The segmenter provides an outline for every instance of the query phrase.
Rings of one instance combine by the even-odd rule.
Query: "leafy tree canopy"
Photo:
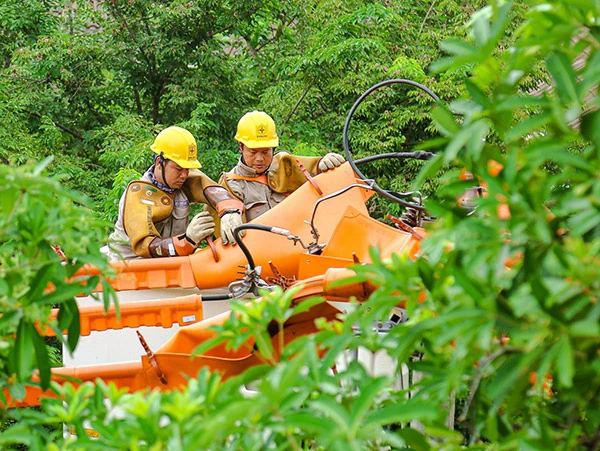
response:
[[[60,388],[64,400],[48,400],[42,414],[20,411],[9,413],[20,422],[0,434],[0,443],[38,447],[63,442],[62,435],[48,432],[41,425],[65,423],[76,428],[81,445],[127,449],[144,445],[170,449],[238,448],[323,449],[598,449],[600,433],[600,294],[598,257],[600,245],[600,112],[597,89],[600,78],[600,9],[596,1],[526,0],[462,5],[456,2],[288,2],[248,3],[110,2],[83,5],[31,2],[24,5],[23,21],[9,9],[17,3],[6,2],[3,75],[0,79],[5,142],[0,146],[2,200],[0,288],[3,365],[0,382],[18,393],[34,366],[49,371],[34,324],[53,302],[60,304],[71,332],[76,332],[71,289],[63,281],[85,262],[96,263],[99,228],[87,198],[57,182],[63,173],[66,186],[84,183],[93,196],[107,191],[114,176],[120,185],[147,165],[147,146],[163,124],[181,123],[195,132],[205,157],[217,168],[235,161],[231,140],[237,118],[248,108],[265,108],[274,115],[282,130],[282,146],[313,153],[340,148],[340,131],[349,108],[364,90],[384,78],[411,77],[435,90],[444,102],[435,105],[418,91],[381,90],[359,109],[349,138],[352,151],[360,155],[420,145],[438,152],[424,167],[405,167],[389,176],[389,166],[371,168],[392,186],[416,188],[435,178],[437,189],[425,205],[435,218],[416,262],[400,254],[385,262],[373,250],[373,265],[356,266],[356,280],[367,280],[381,287],[339,326],[320,321],[321,333],[294,342],[281,356],[227,383],[203,371],[184,393],[127,395],[105,385]],[[227,335],[242,343],[250,333],[259,338],[268,335],[267,323],[281,324],[294,310],[290,293],[273,293],[268,302],[235,305],[242,321],[221,326],[218,341]],[[394,378],[373,377],[355,361],[335,374],[329,370],[345,349],[382,351],[423,377],[410,391],[393,387]],[[386,334],[374,333],[372,325],[404,302],[409,319]],[[484,192],[469,210],[459,207],[456,199],[476,182]],[[48,246],[56,241],[64,242],[66,255],[75,259],[63,265]],[[57,154],[55,165],[31,166],[17,166],[28,158],[40,159]],[[101,434],[98,442],[87,441],[83,430],[85,419]],[[240,395],[239,384],[255,382],[255,398]],[[457,405],[455,430],[446,423],[449,406]],[[48,282],[59,284],[61,292],[42,293]],[[264,355],[272,356],[268,342],[257,339]],[[474,177],[472,181],[459,179],[462,167]],[[25,427],[35,427],[38,434],[24,434]],[[87,177],[72,177],[85,169]]]

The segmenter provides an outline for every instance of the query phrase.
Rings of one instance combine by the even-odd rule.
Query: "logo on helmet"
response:
[[[267,126],[264,124],[260,124],[256,126],[256,138],[259,139],[265,139],[268,137],[267,134]]]
[[[193,161],[197,159],[197,148],[195,143],[191,143],[189,144],[188,153],[188,161]]]

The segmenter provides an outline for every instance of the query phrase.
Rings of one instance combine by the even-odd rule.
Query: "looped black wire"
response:
[[[349,147],[348,132],[352,117],[359,105],[374,91],[382,87],[394,84],[404,84],[413,86],[425,92],[437,102],[441,102],[439,98],[432,90],[419,83],[408,79],[389,79],[374,85],[362,94],[353,105],[349,112],[344,125],[343,134],[343,145],[346,158],[357,175],[363,180],[367,179],[358,168],[356,163],[352,157]],[[407,207],[423,211],[424,207],[418,204],[406,201],[401,198],[400,194],[380,188],[375,181],[372,188],[382,196]],[[368,158],[359,160],[362,163],[390,156],[397,157],[406,155],[396,154],[386,154],[379,157]],[[427,152],[424,154],[419,154],[418,159],[427,159],[434,155]]]

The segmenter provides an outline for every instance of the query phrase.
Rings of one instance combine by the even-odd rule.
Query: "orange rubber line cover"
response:
[[[148,289],[181,287],[182,288],[192,288],[196,287],[195,279],[190,262],[189,257],[172,257],[170,258],[160,258],[138,259],[110,262],[111,266],[116,269],[118,273],[115,279],[110,281],[111,285],[118,291]],[[76,277],[99,275],[99,270],[95,267],[86,265],[75,274]],[[102,291],[102,286],[98,285],[97,291]]]
[[[108,383],[112,382],[119,388],[130,388],[135,387],[140,390],[146,387],[146,380],[144,379],[143,366],[141,362],[125,362],[117,364],[93,365],[80,367],[66,368],[52,368],[52,381],[62,385],[70,383],[76,387],[85,382],[93,382],[97,379],[101,379]],[[7,401],[4,405],[0,400],[0,407],[5,408],[36,406],[41,405],[41,399],[45,397],[51,397],[55,398],[56,394],[51,390],[42,391],[41,388],[34,386],[28,386],[26,392],[25,398],[21,400],[14,399],[9,393],[7,389],[4,389],[4,395]],[[34,376],[34,382],[38,381]]]
[[[198,295],[190,295],[175,298],[121,303],[119,304],[120,318],[117,318],[115,306],[111,304],[107,313],[103,305],[85,306],[79,307],[81,329],[80,336],[86,336],[92,331],[103,331],[111,329],[134,328],[142,326],[161,326],[167,329],[176,323],[182,326],[197,322],[203,319],[202,297]],[[45,331],[46,337],[55,335],[54,331],[49,327]],[[50,319],[55,320],[58,313],[58,309],[53,309]]]

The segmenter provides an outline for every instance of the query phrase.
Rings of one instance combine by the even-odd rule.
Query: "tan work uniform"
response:
[[[221,174],[219,183],[228,189],[232,194],[243,202],[245,207],[245,222],[250,221],[269,210],[285,199],[287,195],[299,188],[307,180],[297,161],[313,176],[319,172],[318,164],[322,157],[295,156],[283,150],[274,155],[271,165],[265,174],[258,175],[254,169],[243,163],[241,159],[235,167],[229,172]]]
[[[183,187],[172,193],[168,193],[154,186],[146,174],[140,180],[132,181],[120,199],[118,219],[114,231],[109,237],[108,248],[102,248],[111,260],[188,255],[194,251],[196,247],[182,238],[189,223],[190,203],[205,203],[214,211],[216,217],[229,209],[243,209],[242,203],[235,199],[224,189],[199,170],[192,169]],[[170,237],[179,237],[179,239],[167,239]]]

